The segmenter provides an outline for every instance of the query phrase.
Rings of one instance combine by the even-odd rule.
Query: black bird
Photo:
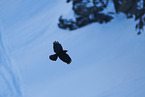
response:
[[[57,54],[50,55],[49,58],[54,61],[56,61],[58,57],[64,62],[67,62],[65,63],[69,64],[71,63],[71,59],[67,53],[66,54],[67,50],[63,50],[62,46],[58,41],[54,41],[56,42],[53,42],[53,46],[54,52]]]

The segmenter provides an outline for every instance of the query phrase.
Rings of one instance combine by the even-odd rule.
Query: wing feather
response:
[[[65,53],[63,53],[59,55],[59,57],[62,61],[68,63],[66,64],[70,64],[72,60],[71,59],[69,55]]]
[[[59,53],[59,52],[63,51],[62,45],[57,41],[56,41],[54,42],[53,43],[53,48],[55,53]]]

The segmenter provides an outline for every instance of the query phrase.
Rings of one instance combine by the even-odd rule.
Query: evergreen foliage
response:
[[[141,34],[142,29],[143,31],[143,27],[145,24],[145,0],[67,0],[66,2],[68,3],[72,1],[73,6],[72,8],[76,16],[75,20],[69,19],[71,20],[65,19],[61,16],[60,15],[58,26],[63,29],[75,30],[76,29],[87,25],[94,22],[103,23],[107,23],[111,21],[114,17],[111,15],[116,14],[118,14],[120,12],[124,13],[128,19],[130,18],[134,18],[135,21],[139,21],[138,22],[135,27],[138,31],[138,35]],[[112,2],[114,5],[115,13],[113,12],[109,12],[106,14],[103,12],[105,8],[107,8],[109,2]],[[89,5],[92,4],[91,6]]]

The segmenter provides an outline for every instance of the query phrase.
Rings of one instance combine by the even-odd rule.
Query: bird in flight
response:
[[[58,57],[64,62],[67,62],[65,63],[70,64],[72,60],[71,60],[70,56],[66,53],[67,51],[68,50],[63,50],[62,46],[58,41],[54,41],[56,42],[53,42],[53,47],[55,53],[57,53],[49,56],[49,57],[52,61],[56,61]]]

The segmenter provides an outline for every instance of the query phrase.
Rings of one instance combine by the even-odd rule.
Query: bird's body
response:
[[[54,52],[57,54],[50,55],[49,58],[54,61],[56,61],[58,57],[64,62],[67,62],[65,63],[69,64],[71,63],[71,59],[67,53],[66,54],[67,50],[63,50],[62,46],[61,45],[58,41],[54,41],[56,42],[53,42],[53,46]]]

